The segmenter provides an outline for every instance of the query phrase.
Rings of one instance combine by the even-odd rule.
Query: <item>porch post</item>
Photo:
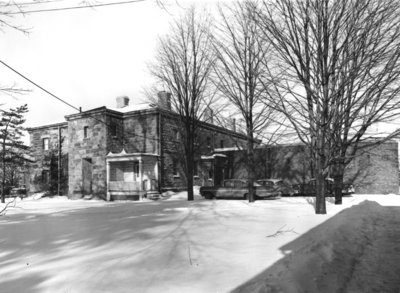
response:
[[[110,176],[110,163],[107,159],[106,164],[106,186],[107,196],[106,200],[109,201],[111,200],[111,196],[109,188]]]
[[[159,175],[159,171],[158,173],[159,165],[158,158],[156,158],[155,165],[155,181],[157,185],[156,188],[157,191],[160,192]]]
[[[139,174],[140,190],[140,199],[143,199],[142,190],[143,192],[143,162],[142,158],[139,158]]]

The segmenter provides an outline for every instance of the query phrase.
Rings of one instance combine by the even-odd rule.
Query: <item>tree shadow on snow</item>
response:
[[[296,239],[280,248],[284,257],[258,275],[247,281],[232,291],[233,293],[246,292],[395,292],[400,292],[400,281],[397,277],[400,273],[400,254],[396,243],[400,240],[400,207],[383,207],[375,202],[365,201],[360,204],[344,210]]]
[[[173,263],[173,257],[179,256],[186,259],[189,265],[196,265],[196,257],[190,257],[190,251],[197,254],[206,253],[206,244],[194,242],[188,232],[191,228],[187,220],[196,221],[202,226],[204,219],[200,217],[202,209],[213,210],[212,203],[204,201],[189,202],[175,201],[164,201],[160,202],[132,203],[113,203],[107,206],[83,208],[44,214],[31,213],[10,215],[0,218],[0,233],[3,237],[0,241],[0,272],[2,276],[0,292],[44,292],[49,284],[60,284],[60,292],[93,292],[93,288],[104,288],[105,292],[116,292],[116,287],[106,287],[120,282],[121,288],[134,286],[122,282],[133,282],[126,277],[126,272],[132,271],[132,264],[136,264],[140,267],[142,263],[147,265],[149,270],[168,270],[168,266]],[[164,268],[148,260],[159,257],[167,258],[163,263]],[[136,277],[150,283],[154,281],[148,274]],[[96,287],[85,287],[84,283],[96,282]],[[219,213],[215,218],[222,217]],[[208,220],[203,223],[208,226]],[[109,281],[114,278],[114,282]]]

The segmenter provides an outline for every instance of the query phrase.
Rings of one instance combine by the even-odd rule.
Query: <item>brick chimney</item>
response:
[[[209,123],[212,124],[213,124],[213,110],[211,108],[207,107],[204,111],[204,121]]]
[[[158,106],[165,109],[170,110],[171,110],[171,93],[165,91],[161,91],[157,93],[158,99]]]
[[[231,121],[232,131],[236,132],[236,119],[234,118],[233,117]]]
[[[129,105],[129,97],[125,96],[120,96],[116,98],[117,108],[123,108]]]

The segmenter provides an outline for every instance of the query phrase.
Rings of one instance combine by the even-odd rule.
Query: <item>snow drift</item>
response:
[[[382,207],[377,202],[365,201],[358,205],[345,210],[286,245],[282,246],[281,250],[286,256],[271,267],[233,291],[238,292],[400,292],[400,248],[396,245],[399,243],[400,227],[399,207]]]

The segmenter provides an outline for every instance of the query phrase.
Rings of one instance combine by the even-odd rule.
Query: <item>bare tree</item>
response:
[[[387,137],[378,140],[374,139],[367,132],[371,125],[381,122],[389,121],[400,115],[400,101],[398,97],[400,87],[400,32],[399,3],[395,1],[359,1],[352,4],[344,5],[340,8],[345,12],[346,25],[342,28],[343,36],[334,48],[336,52],[336,77],[331,83],[335,91],[334,106],[337,110],[332,120],[330,132],[332,141],[330,166],[332,174],[335,180],[335,202],[340,205],[344,173],[345,168],[356,155],[356,152],[364,148],[369,148],[384,141]]]
[[[214,79],[215,84],[222,97],[228,99],[245,123],[245,132],[247,137],[246,148],[246,164],[249,187],[248,197],[249,201],[253,202],[255,198],[253,183],[255,179],[255,156],[254,151],[256,138],[272,123],[275,113],[269,106],[264,103],[265,96],[262,78],[265,73],[264,61],[267,57],[269,49],[267,44],[263,43],[260,38],[261,32],[255,21],[251,1],[238,2],[231,4],[226,4],[219,7],[220,22],[216,27],[213,40],[213,45],[217,60],[214,67],[214,72],[217,78]]]
[[[326,188],[325,179],[334,165],[337,192],[343,181],[344,166],[350,162],[367,130],[372,124],[389,119],[398,114],[399,66],[400,41],[399,2],[386,0],[323,1],[311,0],[303,1],[283,0],[281,1],[265,1],[259,11],[257,19],[266,39],[270,41],[275,50],[276,66],[271,68],[269,80],[275,84],[274,98],[268,101],[279,101],[273,105],[286,115],[302,141],[309,147],[314,163],[314,171],[317,181],[316,213],[326,213],[325,201],[324,197]]]
[[[210,45],[210,37],[209,28],[210,20],[204,15],[200,15],[194,7],[192,7],[186,11],[185,15],[171,25],[171,32],[159,40],[159,45],[158,50],[154,64],[150,68],[152,74],[160,85],[165,89],[172,94],[171,99],[171,104],[173,109],[179,116],[178,126],[182,134],[181,139],[184,152],[184,168],[186,175],[188,194],[188,200],[193,200],[194,148],[194,143],[199,124],[205,109],[209,106],[212,95],[209,95],[208,89],[211,70],[214,62]]]

